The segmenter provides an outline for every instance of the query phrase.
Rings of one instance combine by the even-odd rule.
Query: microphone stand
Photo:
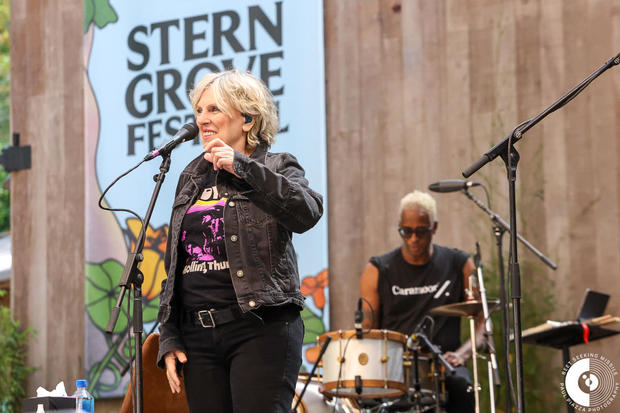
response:
[[[509,319],[509,312],[506,291],[502,239],[505,232],[511,232],[510,227],[503,218],[493,211],[466,189],[461,192],[465,195],[489,216],[493,224],[493,230],[495,237],[497,248],[498,263],[500,284],[499,290],[502,326],[502,342],[505,353],[504,359],[505,363],[504,367],[507,381],[506,392],[506,412],[512,412],[511,402],[515,404],[515,397],[513,393],[513,385],[510,361],[508,356],[510,353],[510,339],[508,317]],[[517,238],[532,252],[542,261],[552,269],[557,269],[557,265],[547,257],[517,232]]]
[[[433,355],[434,362],[440,361],[445,367],[449,375],[455,374],[455,369],[444,358],[439,348],[431,342],[425,334],[421,333],[412,333],[408,339],[406,347],[414,352],[414,364],[415,368],[414,373],[414,389],[415,389],[414,393],[410,398],[420,407],[421,398],[420,389],[418,367],[418,353],[421,341],[427,347]],[[435,393],[435,412],[440,412],[440,398],[438,376],[437,369],[438,367],[436,363],[434,377]]]
[[[425,334],[421,333],[411,333],[411,339],[416,342],[423,341],[425,346],[429,348],[430,352],[445,366],[449,374],[454,374],[455,370],[450,364],[443,356],[439,348],[431,342]],[[413,344],[408,342],[407,346],[411,348]]]
[[[330,335],[327,335],[326,339],[321,349],[317,359],[312,368],[302,390],[299,395],[295,404],[291,410],[291,413],[295,413],[299,405],[302,401],[304,395],[311,380],[315,373],[317,367],[321,361],[324,354],[332,338]]]
[[[119,285],[121,289],[116,304],[112,309],[106,332],[110,334],[113,332],[120,313],[121,305],[126,291],[129,286],[133,292],[133,324],[131,330],[133,334],[135,350],[135,403],[133,403],[133,411],[137,413],[143,413],[143,379],[142,356],[143,315],[141,285],[144,279],[143,275],[138,266],[143,259],[142,251],[144,247],[145,235],[154,207],[162,185],[165,179],[165,175],[169,170],[171,161],[169,152],[161,154],[162,158],[162,162],[160,166],[160,173],[153,178],[156,183],[145,217],[143,224],[133,251],[128,256]]]
[[[517,173],[517,165],[520,157],[513,144],[521,139],[524,133],[534,126],[549,114],[565,105],[582,91],[593,81],[604,72],[613,66],[620,64],[620,53],[607,61],[607,62],[547,108],[533,118],[518,125],[514,129],[504,140],[493,147],[479,159],[462,172],[463,176],[467,178],[499,155],[506,165],[509,188],[510,222],[511,234],[510,241],[510,253],[509,272],[511,276],[511,290],[512,294],[515,352],[517,395],[517,413],[525,412],[522,347],[521,311],[520,307],[521,293],[521,282],[518,256],[516,214],[516,190],[515,186]]]

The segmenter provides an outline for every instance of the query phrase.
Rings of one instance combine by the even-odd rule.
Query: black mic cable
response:
[[[354,324],[356,337],[358,339],[362,339],[362,325],[364,318],[362,307],[362,299],[361,296],[358,300],[357,309],[355,313],[355,320]]]

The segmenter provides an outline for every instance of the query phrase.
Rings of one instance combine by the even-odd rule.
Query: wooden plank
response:
[[[326,42],[332,46],[326,49],[326,55],[327,103],[326,108],[328,136],[327,142],[328,162],[334,162],[332,167],[334,172],[328,175],[328,185],[330,189],[329,208],[329,223],[340,222],[342,225],[331,225],[328,231],[330,251],[338,251],[329,257],[331,323],[332,327],[345,326],[351,323],[353,308],[358,296],[357,287],[354,281],[359,275],[352,272],[351,264],[363,261],[359,246],[362,239],[363,227],[355,210],[363,205],[363,196],[361,190],[363,183],[360,172],[366,166],[361,156],[362,147],[360,125],[361,116],[360,97],[360,63],[357,39],[359,20],[356,2],[352,1],[325,2],[325,12],[324,21]]]
[[[15,317],[25,326],[33,327],[37,333],[28,350],[28,362],[39,368],[28,380],[26,387],[28,394],[33,394],[37,386],[54,387],[60,379],[69,383],[76,378],[83,377],[84,325],[84,181],[82,54],[83,1],[51,1],[47,2],[26,1],[11,3],[12,73],[12,103],[11,122],[12,130],[21,133],[22,144],[32,146],[32,169],[11,174],[13,252],[12,307]]]

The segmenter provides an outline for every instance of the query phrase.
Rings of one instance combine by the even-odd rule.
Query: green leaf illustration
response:
[[[303,344],[315,344],[319,336],[325,332],[325,326],[321,318],[307,308],[304,308],[301,313],[302,319],[304,323],[305,327],[305,333],[304,337]]]
[[[159,308],[159,295],[155,299],[149,300],[143,299],[143,323],[148,323],[156,321]]]
[[[84,32],[86,33],[88,30],[88,28],[92,21],[94,17],[94,7],[93,0],[84,0]]]
[[[118,286],[124,267],[120,262],[111,259],[99,264],[86,264],[87,285],[86,290],[86,301],[87,311],[94,324],[101,330],[105,330],[110,317],[111,310],[116,303],[120,289]],[[129,297],[129,290],[127,290],[121,310],[121,314],[114,329],[114,333],[120,333],[125,331],[129,324],[130,318],[128,314],[132,315],[133,307],[133,302]],[[156,321],[159,305],[159,296],[151,300],[143,299],[143,322],[147,323]],[[129,313],[127,313],[127,303],[131,304]]]
[[[84,0],[84,32],[87,32],[91,23],[94,23],[97,27],[101,29],[110,23],[114,23],[119,20],[115,11],[109,3],[109,0]]]
[[[111,311],[115,304],[120,290],[118,286],[124,267],[120,262],[111,259],[99,264],[86,264],[86,276],[87,280],[86,293],[86,304],[87,312],[95,326],[104,331],[110,318]],[[131,305],[131,301],[126,294],[121,312],[113,332],[120,333],[126,330],[128,326],[127,302]]]

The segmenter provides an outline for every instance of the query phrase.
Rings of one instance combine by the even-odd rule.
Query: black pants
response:
[[[203,328],[199,326],[185,324],[182,329],[182,335],[187,352],[188,360],[183,369],[186,392],[190,413],[282,413],[290,411],[301,361],[301,349],[304,333],[304,326],[298,310],[292,311],[288,309],[283,311],[269,311],[261,314],[263,321],[256,317],[251,316],[213,328]]]

